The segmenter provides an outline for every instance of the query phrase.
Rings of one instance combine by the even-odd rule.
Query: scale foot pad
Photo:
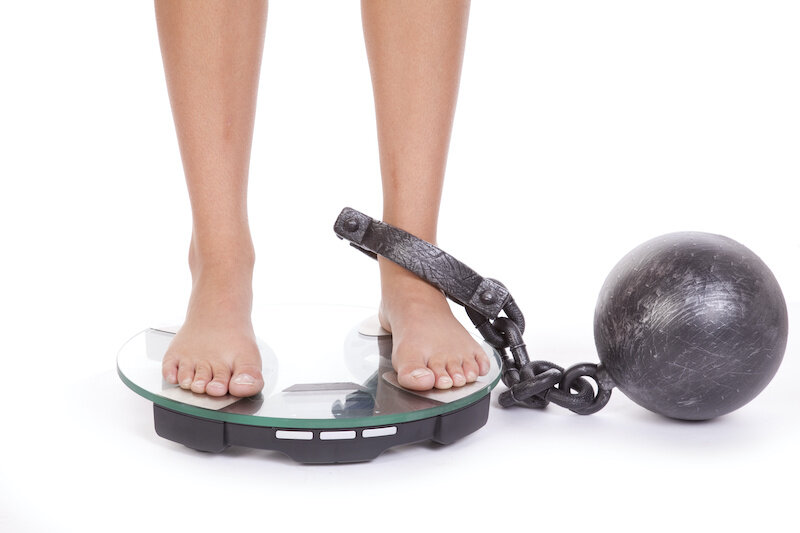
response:
[[[441,444],[450,444],[482,427],[488,419],[490,395],[486,394],[481,399],[456,411],[418,420],[386,426],[318,429],[309,428],[293,429],[247,425],[202,418],[174,411],[154,404],[155,431],[161,437],[200,451],[220,453],[231,445],[278,451],[301,463],[327,464],[370,461],[391,447],[429,440]]]

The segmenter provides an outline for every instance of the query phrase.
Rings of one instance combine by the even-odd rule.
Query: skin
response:
[[[215,396],[250,396],[263,389],[261,362],[250,317],[252,305],[252,275],[255,258],[247,217],[247,181],[267,9],[266,1],[186,0],[156,0],[155,8],[166,78],[193,216],[189,261],[193,284],[185,322],[173,340],[163,360],[163,378],[186,389]],[[383,220],[435,244],[436,229],[449,142],[457,96],[469,10],[469,2],[405,0],[401,2],[362,1],[362,19],[374,93],[384,201]],[[381,299],[379,318],[383,327],[393,333],[392,363],[402,386],[417,390],[462,386],[489,371],[489,360],[479,345],[453,316],[443,294],[401,267],[380,259]]]

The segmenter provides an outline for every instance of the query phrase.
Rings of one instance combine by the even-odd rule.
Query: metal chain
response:
[[[510,294],[503,310],[505,317],[501,316],[492,321],[473,309],[466,307],[468,316],[487,342],[499,352],[502,362],[502,381],[509,388],[498,396],[500,405],[506,408],[515,405],[531,408],[544,408],[551,402],[582,415],[592,414],[603,408],[610,398],[614,383],[602,365],[586,363],[577,364],[565,369],[548,361],[530,361],[522,335],[525,327],[524,317]],[[586,377],[593,379],[597,387],[596,393]]]

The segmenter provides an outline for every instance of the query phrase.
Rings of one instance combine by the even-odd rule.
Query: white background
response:
[[[583,418],[554,407],[540,413],[492,407],[487,427],[449,447],[409,446],[388,452],[369,464],[304,467],[273,453],[240,449],[208,456],[158,438],[153,431],[150,403],[128,391],[115,375],[115,351],[133,332],[168,317],[182,317],[190,284],[185,260],[191,222],[166,91],[151,2],[5,2],[0,9],[0,390],[0,531],[288,530],[289,525],[305,528],[411,530],[460,527],[617,531],[793,528],[798,474],[798,345],[792,333],[780,373],[757,400],[729,416],[704,424],[677,423],[646,412],[617,392],[604,412]],[[483,274],[506,282],[530,320],[526,340],[534,356],[565,364],[594,359],[592,313],[599,287],[616,260],[642,241],[669,231],[696,230],[726,234],[749,246],[769,264],[783,287],[792,319],[800,310],[800,245],[796,213],[800,136],[800,10],[795,2],[687,1],[476,2],[473,8],[441,217],[439,244]],[[376,266],[335,238],[330,228],[341,207],[351,206],[380,218],[380,189],[371,91],[357,3],[274,0],[270,9],[251,171],[250,212],[257,252],[255,307],[292,300],[375,305],[379,298]]]

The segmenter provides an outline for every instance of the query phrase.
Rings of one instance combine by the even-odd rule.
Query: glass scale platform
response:
[[[331,463],[369,461],[392,446],[424,441],[449,444],[483,427],[488,417],[490,393],[500,379],[499,356],[486,342],[478,340],[491,361],[491,371],[474,383],[458,388],[417,392],[401,388],[391,364],[392,337],[379,326],[371,308],[331,305],[297,306],[264,308],[254,319],[255,328],[269,343],[259,340],[265,385],[261,393],[250,398],[213,397],[185,390],[162,379],[160,362],[178,328],[172,327],[148,328],[135,335],[120,349],[117,360],[118,373],[123,382],[135,392],[153,402],[156,434],[202,452],[221,452],[232,445],[279,451],[302,463]]]

